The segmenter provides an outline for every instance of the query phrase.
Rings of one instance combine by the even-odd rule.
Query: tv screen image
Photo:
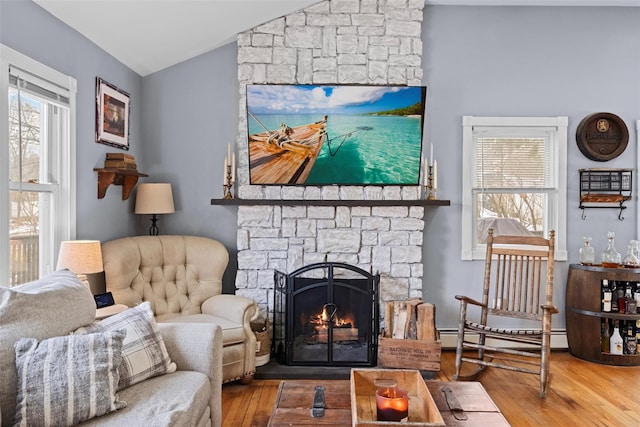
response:
[[[248,85],[246,98],[250,176],[250,184],[275,185],[419,185],[426,92],[426,87],[420,86],[305,85],[256,85]]]

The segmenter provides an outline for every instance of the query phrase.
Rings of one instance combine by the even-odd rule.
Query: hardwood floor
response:
[[[572,356],[567,352],[552,352],[550,387],[546,398],[538,398],[538,376],[490,368],[478,378],[512,426],[579,426],[625,427],[640,426],[640,367],[617,367],[586,362]],[[255,380],[249,385],[234,383],[224,385],[222,395],[223,427],[267,426],[279,384],[279,380]],[[454,370],[455,352],[444,350],[441,361],[441,370],[435,380],[451,381]]]

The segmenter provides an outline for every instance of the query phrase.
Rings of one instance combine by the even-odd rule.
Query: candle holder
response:
[[[381,421],[404,422],[408,421],[409,404],[408,393],[404,390],[398,387],[395,380],[376,380],[373,384],[377,387],[376,394],[377,421]]]
[[[434,188],[433,181],[433,166],[428,166],[428,172],[427,183],[424,187],[424,196],[425,194],[427,200],[438,200],[437,197],[437,190],[438,189]]]
[[[232,176],[232,166],[228,164],[226,166],[226,177],[225,182],[223,185],[224,190],[224,194],[223,199],[234,199],[234,196],[231,190],[232,190],[233,185]]]

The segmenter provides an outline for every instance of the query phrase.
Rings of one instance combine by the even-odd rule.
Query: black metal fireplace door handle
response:
[[[329,321],[333,321],[334,319],[334,317],[337,311],[337,305],[332,303],[328,303],[323,305],[323,310],[326,309],[328,308],[326,307],[332,307],[332,311],[330,315],[329,316]]]
[[[313,401],[312,412],[312,417],[323,417],[325,412],[325,407],[326,409],[324,390],[325,392],[325,387],[321,385],[315,385],[315,393]]]

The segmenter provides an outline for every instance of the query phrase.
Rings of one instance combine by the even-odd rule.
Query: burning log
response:
[[[333,328],[333,342],[346,341],[358,341],[358,328]],[[328,343],[328,329],[323,329],[318,331],[318,333],[316,336],[317,342],[322,343]]]

